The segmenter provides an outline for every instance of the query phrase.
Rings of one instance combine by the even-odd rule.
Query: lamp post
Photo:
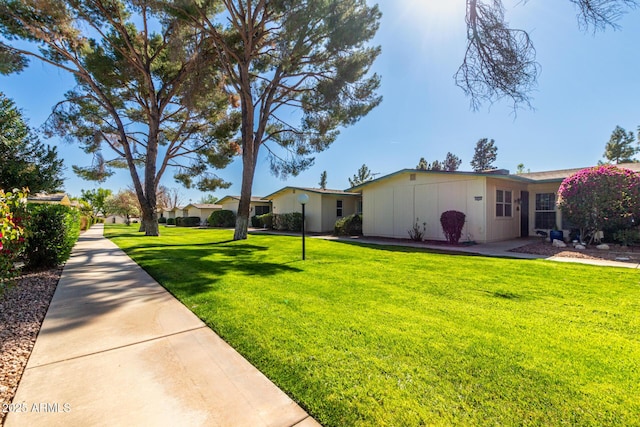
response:
[[[305,206],[308,202],[309,201],[309,197],[308,195],[303,193],[298,196],[298,201],[302,206],[302,260],[306,260],[305,251]]]

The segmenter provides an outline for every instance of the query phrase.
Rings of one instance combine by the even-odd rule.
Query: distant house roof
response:
[[[517,175],[537,182],[550,182],[561,181],[579,171],[585,169],[587,169],[594,166],[589,167],[566,169],[550,171],[524,173]],[[640,172],[640,163],[626,163],[615,165],[617,167],[631,170],[636,172]]]
[[[358,196],[361,194],[341,190],[327,189],[312,188],[298,187],[287,186],[279,190],[264,197],[266,199],[270,199],[277,194],[285,192],[289,190],[298,190],[311,193],[333,195]]]
[[[238,201],[240,200],[240,196],[230,195],[228,195],[217,201],[218,204],[221,204],[227,201],[231,201],[234,200]],[[251,202],[269,202],[269,200],[260,196],[252,196],[251,198]]]
[[[27,197],[28,202],[39,203],[49,203],[60,204],[70,206],[71,202],[67,194],[63,193],[56,193],[52,194],[42,193],[37,193]]]
[[[181,209],[187,209],[190,207],[194,207],[198,209],[222,209],[222,206],[218,204],[190,204]]]

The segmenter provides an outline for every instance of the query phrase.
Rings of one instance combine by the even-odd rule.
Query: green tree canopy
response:
[[[322,189],[326,189],[327,185],[327,170],[323,171],[320,178],[319,187]]]
[[[63,160],[59,158],[55,147],[45,146],[33,133],[25,121],[22,114],[13,101],[0,92],[0,188],[9,191],[15,188],[21,189],[26,187],[30,188],[31,193],[59,191],[63,185],[62,173],[63,169]]]
[[[352,178],[349,178],[349,182],[352,188],[373,179],[372,173],[366,164],[363,164],[358,170],[356,174],[354,174]]]
[[[49,131],[63,135],[96,157],[91,167],[75,166],[74,171],[84,178],[102,180],[110,174],[114,166],[128,169],[142,212],[146,235],[159,235],[156,216],[156,195],[161,178],[170,166],[181,168],[174,178],[186,185],[208,190],[230,185],[209,172],[211,167],[225,167],[240,148],[233,138],[240,122],[239,114],[229,112],[230,96],[225,89],[225,80],[219,72],[216,49],[202,33],[194,30],[191,25],[168,14],[165,10],[174,2],[157,0],[84,0],[76,1],[44,0],[36,2],[5,0],[0,5],[0,47],[15,54],[38,59],[74,74],[77,84],[56,107],[49,123]],[[32,43],[14,42],[17,38]]]
[[[227,87],[237,95],[242,116],[241,143],[243,162],[243,177],[234,240],[246,239],[249,220],[251,192],[258,155],[262,147],[267,150],[273,173],[280,176],[295,175],[313,164],[313,154],[327,149],[336,138],[340,127],[352,125],[382,101],[376,93],[381,81],[377,75],[370,75],[369,69],[381,50],[369,44],[378,28],[381,15],[377,6],[369,6],[366,0],[319,1],[279,0],[275,1],[205,0],[198,2],[180,0],[175,2],[180,8],[176,12],[206,32],[219,54],[227,76]],[[223,6],[222,16],[216,13],[219,4]]]
[[[493,163],[497,158],[497,148],[493,139],[489,140],[486,138],[481,138],[476,144],[473,158],[471,162],[471,166],[476,173],[485,170],[495,169]]]
[[[128,225],[131,217],[137,217],[140,215],[141,211],[138,198],[134,191],[130,190],[120,190],[117,194],[109,196],[105,201],[105,209],[108,214],[124,216]]]
[[[108,197],[112,195],[112,191],[109,189],[98,188],[91,190],[81,190],[81,199],[89,203],[95,215],[96,214],[100,213],[104,215],[107,215],[106,207],[105,203]]]
[[[614,164],[637,162],[633,157],[638,153],[639,149],[636,145],[636,139],[634,133],[630,131],[629,132],[617,125],[605,147],[605,151],[603,157]]]
[[[448,152],[444,161],[443,162],[443,170],[445,171],[452,172],[457,171],[462,162],[462,160],[451,152]]]

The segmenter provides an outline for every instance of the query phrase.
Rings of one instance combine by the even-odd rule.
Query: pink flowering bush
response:
[[[5,192],[0,189],[0,292],[7,282],[15,276],[15,271],[14,264],[23,252],[25,247],[25,235],[26,231],[24,225],[26,215],[27,189],[19,190],[15,189],[11,192]]]
[[[605,230],[612,231],[628,229],[638,225],[640,218],[640,175],[628,169],[619,168],[613,165],[602,165],[592,168],[584,169],[565,179],[559,188],[558,206],[565,218],[580,228],[582,237],[593,236],[595,232]]]

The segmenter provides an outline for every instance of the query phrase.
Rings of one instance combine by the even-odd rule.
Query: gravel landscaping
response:
[[[598,250],[594,246],[590,246],[586,249],[577,249],[570,245],[565,248],[558,248],[553,246],[547,242],[536,242],[518,248],[512,249],[511,252],[532,254],[541,255],[549,257],[556,256],[561,257],[581,259],[608,260],[613,261],[635,263],[640,263],[640,247],[632,246],[623,247],[615,244],[609,244],[610,250]]]
[[[24,274],[17,279],[15,285],[6,290],[0,298],[0,403],[3,407],[11,402],[13,398],[51,300],[62,272],[62,267],[53,269]],[[0,410],[0,424],[2,426],[5,414],[4,410]]]

